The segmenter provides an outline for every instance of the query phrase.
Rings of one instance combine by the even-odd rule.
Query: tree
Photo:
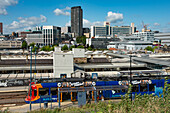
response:
[[[32,50],[32,52],[35,52],[35,48],[37,53],[39,48],[40,47],[34,46]]]
[[[145,50],[152,51],[153,53],[154,49],[150,46],[147,46],[145,49]]]
[[[24,49],[28,48],[27,47],[27,43],[28,42],[24,41],[23,40],[21,48]]]
[[[80,45],[76,48],[84,48],[84,46],[82,45]]]
[[[54,49],[54,47],[50,47],[49,45],[47,46],[43,46],[41,49],[41,51],[53,51]]]
[[[29,48],[30,46],[34,47],[35,45],[35,43],[33,42],[29,44]]]
[[[62,48],[62,50],[68,50],[68,46],[66,45],[65,44]]]
[[[80,36],[76,38],[76,42],[78,43],[82,43],[84,46],[86,43],[86,37],[84,36]]]
[[[50,48],[50,51],[54,51],[54,47],[56,46],[54,46]]]
[[[91,48],[94,49],[94,45],[90,45]]]
[[[23,50],[23,54],[26,48],[27,50],[27,42],[24,40],[22,43],[21,49],[22,47]]]
[[[87,49],[90,51],[94,50],[92,49],[90,45]]]
[[[69,48],[72,52],[72,48],[75,48],[75,45],[73,45]]]
[[[41,49],[41,51],[45,51],[45,47],[44,45]]]

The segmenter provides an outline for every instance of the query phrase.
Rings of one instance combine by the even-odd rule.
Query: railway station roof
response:
[[[88,64],[78,64],[77,63],[78,67],[85,69],[98,68],[126,68],[130,67],[129,63],[90,63]],[[146,65],[145,64],[141,64],[135,65],[137,64],[132,63],[132,66],[135,67],[146,67]]]
[[[160,70],[132,70],[131,74],[132,73],[162,73],[162,71]],[[120,73],[130,73],[130,71],[120,71]]]
[[[145,58],[147,57],[133,57],[132,59],[136,61],[137,61],[145,63],[155,64],[165,66],[170,67],[170,63],[166,61],[162,60],[158,59],[160,60],[156,59],[154,59],[149,57]],[[114,56],[120,58],[131,58],[127,55],[123,55],[111,53],[107,53],[107,55],[112,56]]]

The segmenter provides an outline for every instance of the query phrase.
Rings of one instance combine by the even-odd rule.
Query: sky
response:
[[[111,24],[111,26],[124,26],[129,25],[133,22],[140,32],[142,28],[142,23],[147,24],[149,29],[154,30],[158,30],[162,32],[170,32],[170,0],[0,0],[0,22],[2,22],[4,27],[4,34],[20,31],[24,31],[32,28],[36,26],[46,25],[63,26],[70,26],[71,17],[70,12],[71,14],[71,7],[76,6],[81,6],[83,10],[83,27],[90,27],[91,25],[95,25],[99,26],[103,25],[103,21],[109,21]]]

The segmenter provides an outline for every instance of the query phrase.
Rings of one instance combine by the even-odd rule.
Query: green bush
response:
[[[64,50],[68,50],[68,46],[66,45],[65,45],[60,49]]]

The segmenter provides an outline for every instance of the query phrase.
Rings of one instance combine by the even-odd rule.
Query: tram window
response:
[[[137,85],[133,85],[132,90],[132,92],[138,92],[139,90],[139,86]]]
[[[34,89],[34,96],[37,96],[37,91],[38,90]]]
[[[43,96],[44,95],[49,95],[49,88],[40,88],[39,91],[39,95]]]
[[[155,91],[155,90],[154,86],[157,84],[149,84],[149,91]]]
[[[51,89],[51,94],[53,95],[57,95],[57,93],[58,89],[54,87],[52,88]]]
[[[145,85],[140,85],[140,91],[142,92],[146,92],[147,90],[147,84],[143,84]]]
[[[103,95],[103,91],[99,91],[99,95]]]
[[[122,89],[122,93],[124,93],[128,91],[126,89]]]
[[[115,90],[115,93],[120,93],[120,90]]]
[[[67,78],[67,74],[60,74],[60,78],[63,78],[61,79],[66,78]]]

